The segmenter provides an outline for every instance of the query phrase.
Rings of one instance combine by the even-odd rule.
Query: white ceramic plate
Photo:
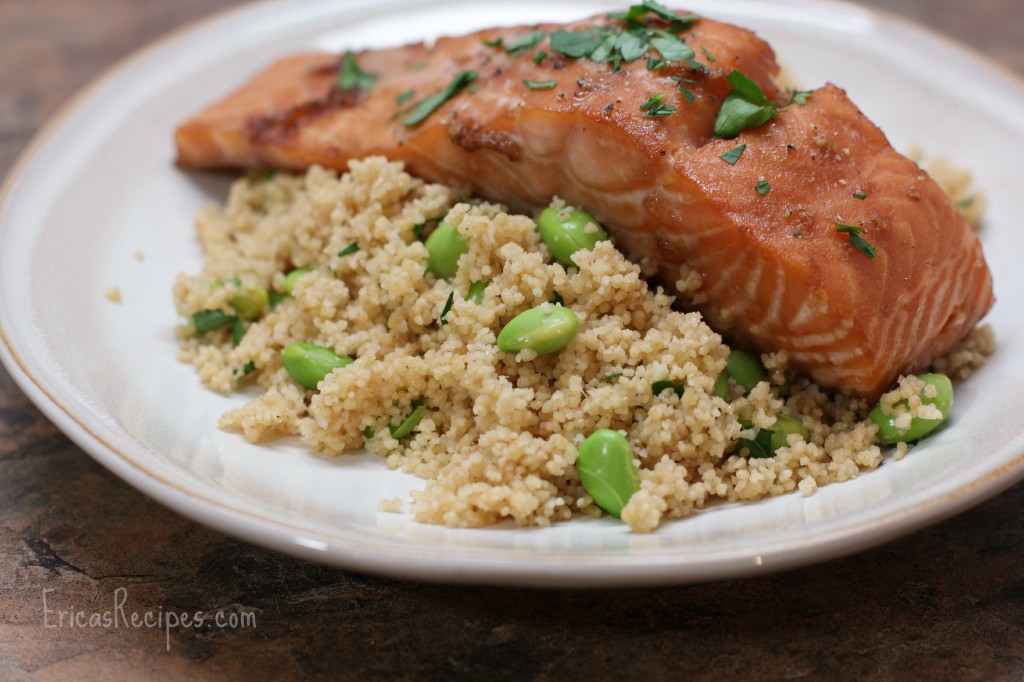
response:
[[[810,87],[830,80],[843,85],[900,149],[917,142],[971,169],[990,200],[983,240],[1000,300],[990,317],[1000,348],[988,366],[959,388],[950,426],[905,457],[847,484],[828,486],[807,499],[797,494],[751,504],[721,506],[664,526],[652,535],[635,535],[613,520],[579,520],[549,529],[456,530],[415,524],[406,515],[377,512],[379,499],[404,495],[423,482],[389,470],[377,459],[362,455],[325,461],[290,443],[257,448],[215,426],[217,415],[247,398],[218,396],[201,387],[191,367],[176,362],[170,289],[177,271],[198,271],[202,257],[191,224],[197,207],[225,199],[228,178],[184,173],[173,167],[173,126],[271,60],[294,51],[384,46],[492,25],[570,19],[627,5],[626,1],[427,2],[312,0],[251,5],[180,32],[128,60],[79,96],[40,134],[6,182],[0,212],[0,356],[18,383],[47,416],[96,459],[130,484],[185,515],[256,543],[321,562],[402,577],[452,581],[560,585],[645,584],[702,580],[770,571],[853,552],[949,516],[1003,489],[1024,475],[1024,329],[1014,295],[1024,290],[1019,223],[1020,174],[1015,151],[1024,148],[1024,89],[1019,81],[961,48],[907,24],[843,4],[808,0],[690,1],[690,9],[752,28],[768,39],[799,81]],[[125,294],[121,305],[105,299],[104,290],[117,284]]]

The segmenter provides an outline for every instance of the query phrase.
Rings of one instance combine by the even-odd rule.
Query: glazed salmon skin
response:
[[[787,351],[792,365],[823,386],[874,400],[902,374],[921,371],[970,331],[993,304],[992,281],[979,242],[949,198],[921,168],[898,153],[838,87],[829,84],[790,102],[775,81],[778,69],[772,49],[752,32],[724,23],[667,11],[649,0],[642,7],[657,9],[628,19],[602,15],[571,24],[500,28],[392,49],[368,50],[350,56],[303,54],[274,63],[241,88],[182,124],[176,133],[179,166],[186,168],[273,168],[301,170],[315,164],[345,170],[348,160],[377,154],[405,162],[410,173],[524,210],[542,209],[556,195],[596,216],[627,255],[654,260],[670,288],[683,271],[697,271],[704,282],[694,305],[731,341],[763,351]],[[606,40],[630,29],[685,42],[694,56],[650,46],[640,58],[602,61],[560,53],[565,38]],[[736,71],[757,85],[765,101],[773,102],[771,119],[723,140],[714,133],[725,99],[737,88]],[[437,107],[417,121],[431,95]]]

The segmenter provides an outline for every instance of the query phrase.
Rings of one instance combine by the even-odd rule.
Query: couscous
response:
[[[203,383],[223,393],[254,382],[264,391],[258,398],[221,416],[219,424],[255,443],[294,434],[324,457],[364,448],[385,458],[387,465],[427,479],[424,489],[413,493],[409,513],[420,522],[472,528],[510,519],[520,526],[539,526],[611,510],[635,531],[646,532],[718,500],[752,500],[849,480],[882,464],[885,456],[866,401],[826,392],[804,378],[788,373],[785,353],[762,355],[760,375],[748,382],[729,370],[730,349],[698,314],[675,310],[673,297],[648,282],[654,266],[630,262],[588,222],[576,232],[589,243],[566,258],[554,258],[531,217],[508,214],[502,206],[464,199],[449,188],[410,177],[400,164],[373,157],[353,164],[344,176],[314,166],[305,175],[253,175],[234,184],[225,208],[207,207],[196,221],[206,260],[199,275],[180,275],[173,292],[178,312],[189,320],[178,328],[181,360],[194,364]],[[625,464],[637,478],[614,510],[581,481],[577,463],[583,442],[603,429],[617,432],[629,446]],[[944,418],[917,377],[907,377],[880,401],[886,416],[906,428],[913,420]],[[557,349],[534,343],[508,346],[498,338],[515,318],[532,309],[537,319],[562,316]],[[937,371],[962,379],[992,351],[991,330],[982,326],[935,366]],[[447,263],[435,263],[426,243],[441,225],[447,231]],[[699,298],[700,276],[685,272],[677,289]],[[383,500],[381,509],[398,510],[401,500]],[[572,210],[554,200],[552,208],[567,217]],[[896,443],[895,458],[907,454],[907,442]]]

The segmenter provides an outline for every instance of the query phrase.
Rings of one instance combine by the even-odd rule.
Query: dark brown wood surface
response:
[[[560,591],[428,585],[366,576],[306,563],[226,537],[170,512],[106,472],[51,425],[0,368],[0,679],[308,679],[341,677],[367,679],[642,679],[1024,679],[1024,485],[1019,485],[965,514],[882,547],[833,562],[762,578],[693,586],[603,591]],[[114,62],[157,36],[238,0],[0,0],[0,176],[5,175],[38,127],[74,91]],[[1018,73],[1024,73],[1024,7],[1019,0],[869,0],[975,46]],[[204,611],[255,615],[255,628],[208,623],[192,628],[124,627],[54,627],[60,611],[93,613],[113,610],[122,596],[124,614]]]

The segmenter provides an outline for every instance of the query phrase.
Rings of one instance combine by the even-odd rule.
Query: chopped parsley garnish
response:
[[[652,391],[655,396],[660,395],[663,390],[671,389],[675,392],[677,396],[682,396],[685,390],[685,386],[667,379],[657,381],[652,384]]]
[[[688,103],[692,103],[695,99],[695,94],[688,88],[683,85],[683,83],[694,84],[695,81],[676,76],[672,76],[671,79],[677,82],[677,87]]]
[[[553,89],[558,85],[558,81],[536,81],[524,79],[522,82],[530,89],[538,90]]]
[[[750,458],[759,459],[773,457],[774,452],[771,446],[771,439],[774,432],[768,429],[758,429],[754,439],[740,438],[737,442],[737,450],[745,448],[748,450]]]
[[[650,39],[650,43],[662,56],[667,61],[687,61],[693,58],[695,54],[692,49],[675,36],[667,35],[658,35]]]
[[[255,366],[254,362],[250,360],[242,367],[242,376],[245,376],[255,371]]]
[[[679,16],[666,7],[655,0],[642,0],[641,4],[633,4],[626,12],[609,13],[609,17],[622,19],[632,26],[640,24],[647,14],[650,13],[669,22],[669,31],[678,32],[689,29],[701,17],[694,15]]]
[[[603,376],[599,377],[598,381],[605,382],[610,382],[619,377],[623,375],[623,371],[615,371],[617,372],[612,372]]]
[[[718,157],[731,165],[735,165],[745,150],[747,145],[745,144],[741,144]]]
[[[338,253],[338,257],[343,257],[359,251],[361,249],[357,243],[353,243],[346,247]]]
[[[431,222],[438,222],[444,219],[444,214],[432,216],[421,222],[416,223],[413,227],[413,237],[419,240],[423,240],[423,233]]]
[[[277,170],[267,170],[263,175],[261,179],[264,183],[274,179],[277,176],[278,172]]]
[[[859,235],[866,233],[864,229],[858,226],[846,225],[834,221],[830,221],[836,228],[836,232],[848,234],[850,243],[862,253],[873,259],[877,249]]]
[[[412,107],[410,115],[402,121],[402,125],[407,126],[417,125],[428,117],[437,109],[463,89],[475,81],[478,75],[476,71],[465,70],[458,73],[444,89],[418,102]]]
[[[588,56],[601,46],[605,39],[604,34],[599,28],[571,32],[563,30],[556,31],[551,35],[550,46],[552,50],[570,58],[579,58]]]
[[[376,81],[376,76],[362,71],[354,54],[350,52],[346,52],[339,67],[337,78],[337,83],[342,91],[347,92],[358,90],[368,90],[372,88]]]
[[[412,98],[415,94],[415,90],[410,89],[403,92],[396,96],[396,104],[402,104]]]
[[[505,50],[510,54],[517,56],[537,45],[547,37],[546,32],[538,30],[526,34],[505,45]]]
[[[231,337],[233,346],[238,346],[245,334],[246,330],[245,326],[241,318],[236,316],[232,324],[232,332]]]
[[[564,305],[564,300],[562,296],[557,291],[553,291],[552,294],[551,303],[561,306]]]
[[[362,433],[367,440],[373,439],[375,435],[375,431],[372,427],[368,426],[363,429]]]
[[[269,305],[271,310],[276,309],[277,306],[282,302],[287,295],[281,292],[270,292],[268,295]]]
[[[734,88],[724,102],[716,120],[714,128],[715,135],[724,139],[732,139],[741,132],[757,127],[771,119],[777,108],[777,104],[768,100],[760,88],[755,82],[738,70],[733,70],[726,78]]]
[[[957,208],[961,209],[965,209],[969,207],[977,201],[977,195],[971,195],[956,202]]]
[[[795,103],[799,105],[804,105],[813,93],[813,91],[804,91],[796,90],[791,93],[789,100],[786,104]]]
[[[648,68],[652,70],[661,68],[671,62],[690,62],[694,56],[693,50],[674,34],[690,27],[699,18],[694,16],[678,17],[668,9],[653,0],[645,0],[642,4],[632,6],[627,12],[608,15],[612,17],[624,19],[626,23],[626,30],[603,27],[574,31],[558,30],[551,35],[550,45],[551,50],[569,58],[586,58],[599,63],[609,63],[614,71],[618,71],[623,62],[631,62],[647,55]],[[669,22],[668,30],[650,27],[642,21],[649,12]],[[648,55],[650,47],[658,52],[660,58]]]
[[[427,406],[424,400],[417,400],[412,403],[413,410],[405,419],[398,424],[389,424],[388,428],[393,438],[400,439],[410,435],[426,413]]]
[[[853,197],[860,200],[865,200],[867,197],[867,195],[863,193],[859,192],[856,192],[852,194]]]
[[[540,64],[547,56],[547,52],[544,50],[538,50],[533,56],[532,60],[534,64]]]
[[[768,181],[761,179],[755,186],[755,190],[762,196],[766,195],[771,189],[771,186]]]
[[[448,324],[447,317],[452,308],[454,299],[454,291],[449,293],[448,297],[440,315],[439,320],[441,325],[443,326]]]
[[[664,95],[660,93],[656,93],[648,98],[645,102],[640,105],[640,110],[646,112],[643,118],[649,118],[653,117],[666,116],[671,114],[677,110],[676,106],[664,104]]]
[[[495,48],[499,48],[503,46],[503,37],[500,36],[492,40],[484,39],[481,41],[484,46]]]
[[[708,61],[712,63],[716,63],[717,61],[707,48],[701,44],[700,48],[705,56],[708,60]]]
[[[214,309],[208,309],[193,313],[192,318],[197,334],[201,335],[206,333],[229,325],[233,325],[237,318],[236,316],[229,315],[220,310]]]

